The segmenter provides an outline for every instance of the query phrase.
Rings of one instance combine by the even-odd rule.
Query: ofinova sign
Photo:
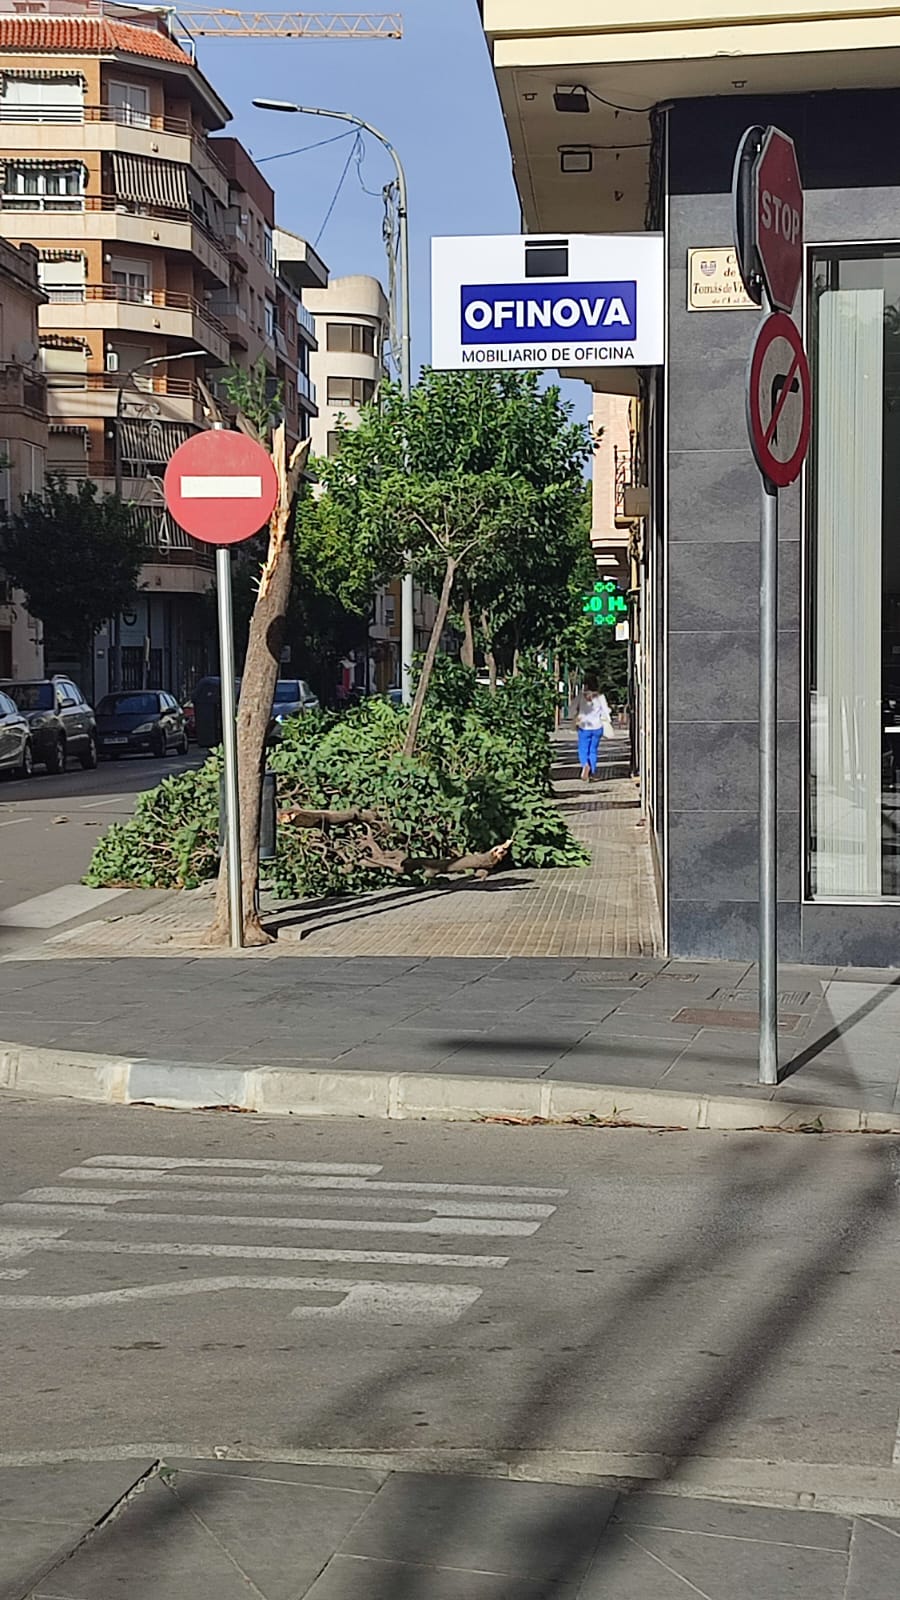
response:
[[[664,251],[662,234],[622,235],[438,237],[432,240],[432,365],[439,369],[539,368],[658,365],[664,356]]]

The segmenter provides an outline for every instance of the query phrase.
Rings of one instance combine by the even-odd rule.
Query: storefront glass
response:
[[[900,439],[900,246],[876,249],[846,248],[817,252],[813,260],[810,328],[814,403],[814,433],[809,479],[810,511],[808,801],[810,894],[821,899],[865,899],[900,895]]]

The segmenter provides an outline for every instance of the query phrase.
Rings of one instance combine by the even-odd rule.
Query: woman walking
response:
[[[611,716],[609,706],[605,696],[600,690],[597,677],[587,675],[576,709],[576,721],[578,732],[578,750],[582,781],[589,782],[595,777],[600,743],[604,733],[611,729]]]

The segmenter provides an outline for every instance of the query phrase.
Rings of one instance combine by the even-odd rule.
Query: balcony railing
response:
[[[316,338],[316,329],[315,320],[313,316],[310,312],[302,303],[297,303],[296,312],[298,326],[304,329],[314,341]]]
[[[52,288],[47,291],[52,302],[58,299],[66,303],[112,302],[129,304],[187,312],[205,322],[222,335],[226,335],[227,330],[220,318],[192,296],[184,293],[135,288],[122,285],[101,284],[97,285],[85,285],[81,291],[65,288],[56,292]]]
[[[15,363],[0,364],[0,405],[17,408],[24,408],[39,412],[45,412],[45,386],[43,378]]]
[[[46,374],[45,380],[49,388],[82,389],[88,391],[115,391],[124,387],[144,393],[199,400],[200,394],[196,383],[190,379],[152,375],[146,371],[133,373],[83,373],[59,371]]]
[[[75,125],[87,123],[107,123],[155,132],[160,132],[193,139],[204,159],[227,180],[228,172],[206,138],[205,131],[185,118],[156,115],[136,107],[124,106],[78,104],[53,106],[36,102],[32,104],[1,104],[0,109],[0,124],[32,124]]]
[[[304,372],[298,370],[297,379],[297,384],[298,394],[306,399],[312,404],[316,404],[317,402],[315,385]]]
[[[29,195],[4,193],[0,198],[0,205],[3,209],[28,210],[59,210],[82,212],[109,212],[194,226],[220,253],[226,250],[226,241],[210,229],[206,223],[189,208],[130,200],[119,196],[95,195]]]

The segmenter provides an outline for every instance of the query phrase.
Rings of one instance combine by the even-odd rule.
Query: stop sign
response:
[[[792,311],[803,272],[804,224],[804,197],[794,142],[777,128],[770,127],[766,131],[754,175],[754,202],[757,254],[765,286],[773,306],[788,313]]]
[[[165,505],[177,523],[196,540],[223,546],[239,542],[253,536],[267,523],[278,497],[278,481],[272,459],[260,444],[240,432],[216,428],[197,433],[178,447],[170,459],[164,477]]]

